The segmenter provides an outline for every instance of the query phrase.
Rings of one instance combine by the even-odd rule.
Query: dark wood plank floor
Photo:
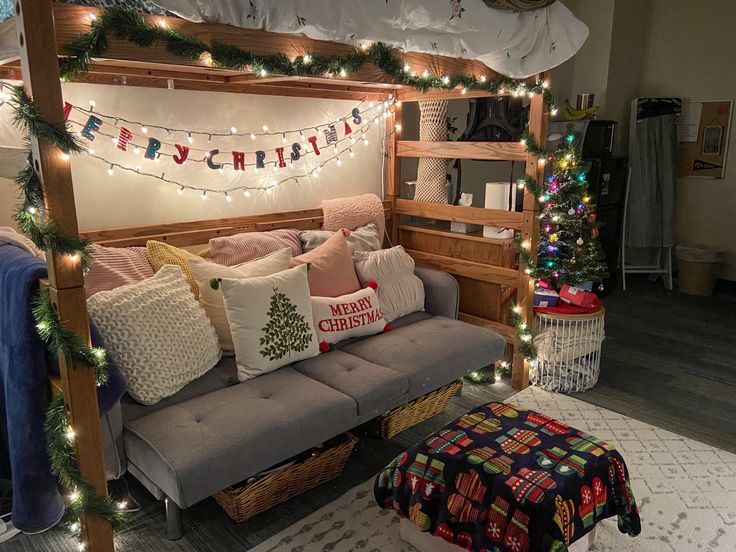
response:
[[[712,297],[695,297],[664,289],[661,283],[653,283],[643,277],[630,279],[628,292],[618,291],[604,299],[606,339],[603,348],[599,383],[593,390],[573,396],[580,399],[627,415],[631,417],[717,447],[736,452],[736,293],[731,289],[719,289]]]
[[[718,447],[736,452],[736,296],[733,292],[720,292],[710,298],[696,298],[664,290],[660,284],[653,284],[644,279],[635,279],[627,293],[617,292],[605,299],[607,339],[604,344],[600,380],[595,389],[574,396],[586,401]],[[213,552],[248,549],[291,525],[370,478],[398,453],[467,410],[490,400],[504,400],[514,393],[505,382],[491,385],[466,384],[448,411],[387,441],[362,438],[340,478],[241,524],[234,524],[210,498],[184,512],[186,535],[178,543],[163,539],[164,509],[130,477],[131,493],[144,507],[117,536],[117,549],[141,552]],[[62,531],[53,530],[41,535],[17,537],[3,546],[3,552],[63,551],[76,549]]]

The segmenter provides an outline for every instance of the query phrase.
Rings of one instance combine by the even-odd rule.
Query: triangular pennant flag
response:
[[[692,170],[701,170],[716,169],[721,168],[721,166],[701,160],[696,159],[693,163]]]
[[[352,133],[352,130],[350,126],[346,120],[344,123],[344,135],[346,135],[346,136]]]

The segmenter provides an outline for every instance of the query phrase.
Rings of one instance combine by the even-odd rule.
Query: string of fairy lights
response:
[[[383,102],[370,102],[363,100],[346,115],[314,125],[272,131],[264,124],[261,132],[239,132],[233,127],[229,133],[212,130],[194,130],[147,123],[96,111],[96,101],[90,100],[88,109],[66,103],[65,108],[68,114],[67,123],[82,147],[81,152],[105,166],[107,174],[112,177],[119,171],[144,176],[175,186],[179,196],[193,190],[204,200],[217,195],[230,203],[239,192],[248,199],[255,192],[263,192],[270,195],[274,189],[288,182],[299,184],[301,180],[318,176],[324,167],[330,164],[341,166],[344,159],[354,159],[358,144],[369,145],[368,134],[372,128],[389,117],[398,102],[391,97]],[[174,176],[180,168],[189,163],[205,164],[216,173],[240,179],[252,170],[258,181],[221,187],[189,184]],[[282,146],[246,151],[232,150],[233,160],[228,161],[224,157],[229,151],[223,147],[223,152],[212,143],[213,138],[231,141],[249,137],[253,140],[281,136]],[[184,146],[174,141],[160,141],[151,136],[156,130],[172,135],[178,133],[186,135],[189,145],[198,137],[206,137],[208,149]],[[285,176],[281,175],[282,170],[293,171],[299,161],[310,160],[310,166],[297,173],[291,172]],[[110,156],[109,148],[116,154],[132,155],[123,162]],[[152,142],[156,143],[155,155],[147,155]],[[70,153],[62,152],[61,157],[67,161],[71,159]],[[5,84],[0,84],[0,102],[3,96]],[[272,159],[267,159],[267,153],[279,153]],[[160,172],[149,167],[162,165]],[[126,127],[139,126],[134,133]],[[291,155],[285,153],[287,147],[293,148]],[[76,115],[80,114],[88,118],[81,121]],[[120,140],[124,138],[126,142],[121,149]],[[297,141],[291,142],[288,137],[297,137]],[[215,154],[223,157],[215,162]],[[340,133],[336,127],[344,124]],[[189,151],[194,151],[195,155],[189,156]],[[183,149],[187,155],[181,156]]]

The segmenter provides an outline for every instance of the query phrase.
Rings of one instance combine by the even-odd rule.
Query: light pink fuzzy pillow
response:
[[[257,259],[285,248],[290,248],[293,256],[299,256],[303,251],[298,229],[278,229],[273,231],[261,232],[247,232],[224,237],[214,238],[209,241],[209,260],[218,264],[232,266]]]
[[[359,290],[361,286],[355,271],[353,260],[345,236],[350,232],[344,229],[344,232],[337,232],[320,246],[291,260],[291,267],[303,263],[310,263],[308,275],[308,280],[311,296],[336,297],[353,293]]]
[[[353,230],[372,221],[376,223],[379,235],[382,242],[385,229],[385,216],[383,203],[377,195],[369,193],[363,195],[325,200],[320,201],[320,206],[323,211],[323,223],[322,228],[325,230],[336,231],[342,228]]]
[[[85,293],[88,298],[98,292],[111,290],[121,286],[138,282],[154,275],[154,271],[148,260],[146,247],[126,247],[122,248],[101,246],[96,244],[90,244],[90,251],[94,259],[85,278]]]

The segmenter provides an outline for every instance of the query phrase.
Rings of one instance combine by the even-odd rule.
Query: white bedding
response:
[[[311,38],[353,44],[363,41],[381,41],[405,50],[480,60],[495,71],[511,77],[523,78],[559,65],[577,52],[588,36],[587,26],[573,15],[559,0],[546,8],[518,13],[490,8],[481,0],[150,0],[152,4],[187,20],[225,23],[246,28],[303,35]],[[0,24],[0,60],[17,56],[17,40],[13,18]],[[89,5],[107,5],[111,0],[85,0]]]
[[[353,44],[357,41],[382,41],[406,50],[480,60],[495,71],[513,77],[526,77],[558,65],[576,53],[588,36],[588,28],[559,1],[546,8],[518,13],[489,8],[480,0],[154,0],[159,6],[187,20],[217,22],[274,32],[301,34],[313,38]]]

